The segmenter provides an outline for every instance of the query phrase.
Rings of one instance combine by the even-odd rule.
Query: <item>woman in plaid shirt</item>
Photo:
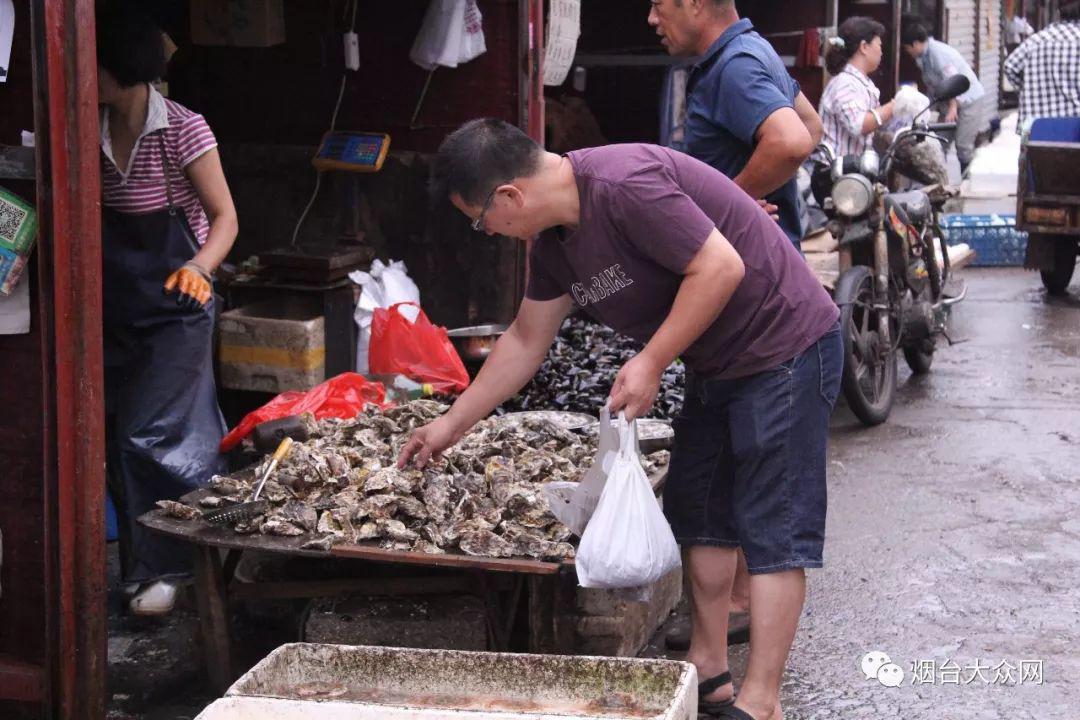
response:
[[[834,76],[823,93],[819,110],[824,130],[824,138],[839,156],[860,154],[867,149],[876,130],[890,121],[893,115],[893,100],[883,105],[879,101],[880,91],[868,77],[879,68],[883,52],[882,45],[885,29],[882,24],[868,17],[853,16],[840,25],[837,37],[832,38],[825,58],[828,71]]]

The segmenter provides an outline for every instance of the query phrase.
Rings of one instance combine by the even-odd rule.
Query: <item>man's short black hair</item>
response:
[[[96,15],[97,58],[99,65],[111,74],[121,86],[128,87],[157,80],[164,75],[166,67],[164,47],[161,31],[149,17],[132,7],[125,5],[112,5],[99,10]]]
[[[481,205],[494,188],[518,178],[533,175],[539,167],[542,150],[536,142],[516,126],[495,118],[482,118],[469,121],[449,135],[440,146],[432,169],[431,190],[432,200],[439,202],[456,193],[470,206]]]
[[[917,17],[906,16],[903,20],[901,34],[901,44],[905,46],[910,46],[917,42],[926,42],[929,37],[929,31],[925,24]]]

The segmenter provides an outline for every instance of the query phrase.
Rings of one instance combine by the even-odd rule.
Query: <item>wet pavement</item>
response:
[[[825,569],[811,572],[806,607],[790,660],[782,697],[786,720],[903,718],[907,719],[1078,718],[1080,708],[1080,480],[1080,302],[1075,281],[1069,298],[1046,300],[1037,274],[1015,269],[965,269],[970,291],[966,300],[954,308],[949,332],[956,344],[939,350],[929,376],[912,377],[901,359],[900,393],[887,424],[867,429],[842,405],[835,413],[830,441],[829,506]],[[870,651],[884,652],[903,672],[902,686],[890,688],[860,672],[861,659]],[[731,661],[737,680],[745,667],[747,647],[739,646]]]

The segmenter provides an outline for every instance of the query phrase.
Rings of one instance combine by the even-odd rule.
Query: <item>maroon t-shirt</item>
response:
[[[690,369],[702,375],[737,378],[768,370],[806,350],[836,323],[839,311],[780,227],[750,197],[716,169],[675,150],[647,144],[623,144],[568,152],[577,181],[580,199],[580,222],[576,231],[548,230],[533,243],[526,297],[535,300],[549,300],[567,294],[591,316],[619,332],[646,343],[669,315],[686,268],[715,227],[740,255],[745,266],[745,276],[722,313],[681,356]]]

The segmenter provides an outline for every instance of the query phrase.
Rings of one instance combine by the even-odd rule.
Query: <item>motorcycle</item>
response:
[[[946,307],[964,299],[965,287],[945,289],[952,279],[947,249],[942,241],[940,217],[945,203],[956,191],[940,184],[904,192],[891,192],[888,187],[897,169],[897,157],[916,144],[931,140],[947,145],[956,123],[931,123],[921,120],[925,109],[908,128],[897,133],[883,156],[871,149],[858,156],[837,157],[826,143],[811,176],[812,192],[828,218],[827,228],[839,242],[839,275],[834,291],[834,300],[839,307],[845,358],[842,387],[847,402],[857,417],[869,427],[884,422],[892,409],[897,387],[897,350],[901,351],[913,374],[929,373],[939,337],[945,334]],[[934,103],[951,100],[968,90],[968,79],[959,74],[946,81]]]

